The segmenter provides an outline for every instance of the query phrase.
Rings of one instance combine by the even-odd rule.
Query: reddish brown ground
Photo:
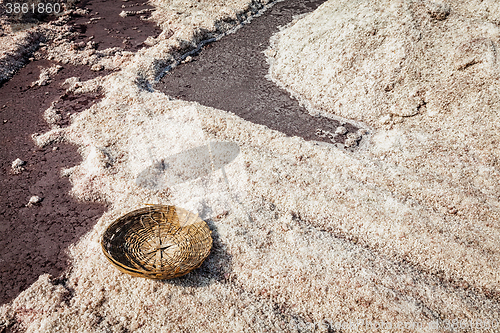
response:
[[[43,117],[43,112],[55,101],[57,108],[65,110],[58,125],[67,126],[71,122],[68,113],[81,112],[102,98],[99,92],[82,95],[66,94],[60,83],[70,77],[78,77],[84,81],[110,72],[94,72],[85,66],[74,66],[62,64],[63,68],[48,85],[30,88],[31,83],[38,80],[41,68],[47,68],[57,63],[46,60],[31,61],[11,79],[0,86],[0,305],[8,302],[38,279],[39,275],[47,273],[58,277],[67,267],[66,248],[89,231],[106,209],[103,204],[79,202],[69,194],[71,187],[69,180],[61,177],[61,170],[79,164],[82,160],[75,146],[63,143],[57,143],[44,148],[36,147],[31,137],[32,133],[43,133],[50,129]],[[140,49],[148,36],[156,36],[162,31],[152,23],[146,22],[136,15],[123,18],[118,15],[122,10],[138,10],[151,7],[145,6],[143,1],[98,0],[92,1],[86,0],[77,5],[90,10],[89,15],[73,17],[70,23],[79,34],[73,42],[92,40],[97,43],[100,50],[115,46],[132,52]],[[12,174],[11,164],[17,158],[27,162],[21,174]],[[36,195],[44,199],[40,204],[26,207],[30,197]],[[86,23],[93,17],[103,17],[91,24]],[[46,41],[49,48],[52,41]]]
[[[38,61],[30,63],[0,88],[0,236],[0,304],[10,300],[34,282],[40,274],[48,273],[56,276],[62,273],[67,264],[67,258],[64,252],[69,245],[77,240],[93,226],[104,211],[105,207],[99,204],[78,202],[68,194],[71,188],[68,178],[61,178],[61,169],[76,165],[82,161],[75,147],[67,144],[59,143],[43,148],[36,147],[31,137],[34,132],[42,133],[50,129],[42,116],[44,110],[50,106],[51,102],[60,99],[57,105],[71,112],[79,112],[99,99],[94,93],[69,101],[77,96],[64,96],[64,89],[59,86],[66,77],[79,76],[84,80],[96,75],[85,67],[77,67],[66,65],[57,75],[53,82],[46,86],[28,88],[30,84],[38,79],[40,70],[38,66],[47,67],[51,63],[47,61]],[[19,174],[12,174],[11,163],[18,158],[26,162],[25,170]],[[26,207],[30,197],[35,195],[41,196],[43,200],[38,206]],[[68,118],[66,114],[62,123],[66,122]]]

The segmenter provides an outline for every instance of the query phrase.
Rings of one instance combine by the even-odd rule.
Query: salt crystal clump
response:
[[[358,133],[349,133],[347,134],[347,138],[345,141],[344,145],[347,147],[352,147],[356,145],[359,141],[361,139],[361,135]]]
[[[347,129],[344,126],[340,126],[335,130],[335,134],[345,135],[343,134],[347,133]]]
[[[43,86],[48,84],[51,82],[51,78],[57,74],[63,67],[59,65],[54,65],[48,68],[42,68],[40,74],[39,79],[36,81],[32,82],[31,86],[33,87],[38,85],[39,86]]]
[[[25,205],[28,207],[32,207],[30,206],[36,205],[42,202],[43,198],[42,198],[38,196],[34,196],[30,197],[28,204]]]
[[[428,2],[427,4],[429,13],[434,19],[438,20],[442,20],[446,19],[448,15],[449,15],[451,10],[450,6],[446,3],[438,2]]]
[[[53,106],[52,106],[45,110],[44,114],[44,118],[46,122],[52,125],[54,125],[62,119],[62,117],[59,111]]]
[[[25,170],[23,167],[23,166],[27,163],[19,158],[17,158],[17,159],[13,161],[11,166],[13,174],[18,174]]]
[[[76,77],[71,77],[67,79],[61,84],[61,87],[65,88],[69,91],[71,91],[77,88],[80,84],[80,78]]]
[[[93,66],[92,64],[91,70],[96,71],[100,71],[104,69],[104,66],[101,64],[94,64]]]

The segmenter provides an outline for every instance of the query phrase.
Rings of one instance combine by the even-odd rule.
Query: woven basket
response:
[[[208,255],[212,246],[211,232],[206,223],[195,214],[174,206],[154,205],[132,211],[113,222],[107,229],[102,238],[102,249],[107,258],[121,271],[136,276],[157,279],[169,279],[182,276],[199,267]]]

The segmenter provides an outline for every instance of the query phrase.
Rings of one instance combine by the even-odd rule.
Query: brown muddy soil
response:
[[[91,229],[106,208],[100,204],[79,202],[69,195],[71,187],[69,180],[61,177],[61,170],[81,163],[81,157],[73,145],[59,143],[42,148],[36,147],[31,137],[34,132],[42,133],[50,129],[42,116],[44,111],[55,101],[58,108],[65,110],[59,125],[67,124],[69,117],[68,113],[80,112],[103,97],[95,93],[74,96],[66,94],[60,84],[68,77],[76,76],[84,80],[92,78],[96,74],[85,67],[78,67],[67,65],[56,75],[50,84],[43,86],[30,87],[31,83],[38,79],[41,68],[49,67],[53,62],[44,60],[31,62],[0,88],[0,222],[0,301],[0,305],[9,301],[38,279],[39,275],[47,273],[57,277],[67,266],[66,248]],[[13,172],[11,165],[18,158],[25,161],[24,170],[17,174]],[[38,196],[43,199],[40,203],[27,207],[31,196]]]
[[[154,8],[147,5],[147,1],[141,0],[84,0],[77,4],[77,7],[88,10],[88,14],[73,17],[69,23],[74,26],[75,30],[81,32],[75,42],[85,41],[85,43],[91,40],[98,45],[97,49],[101,50],[114,47],[119,47],[127,51],[136,51],[144,46],[143,42],[150,36],[156,37],[161,33],[161,29],[152,22],[145,20],[150,16],[150,12],[141,13],[124,17],[119,15],[122,11],[129,12],[138,12]]]
[[[33,133],[43,133],[51,129],[43,117],[44,111],[52,105],[63,112],[54,124],[62,127],[70,125],[70,115],[84,110],[104,97],[98,92],[74,95],[60,85],[69,77],[78,77],[82,82],[110,71],[93,72],[87,66],[73,66],[45,60],[43,50],[36,58],[41,60],[28,62],[12,79],[0,85],[0,282],[0,304],[7,303],[38,279],[39,275],[47,273],[58,277],[67,267],[66,248],[89,231],[106,209],[103,204],[79,202],[69,194],[71,187],[69,180],[61,176],[61,170],[79,164],[81,157],[75,146],[63,143],[56,143],[43,148],[36,147],[31,137]],[[87,10],[88,14],[74,15],[68,23],[77,34],[73,39],[74,43],[93,40],[99,50],[116,47],[129,51],[135,51],[143,47],[143,43],[148,36],[157,36],[161,31],[154,23],[145,21],[150,12],[122,17],[118,15],[123,11],[138,11],[152,8],[143,1],[99,0],[84,0],[76,6]],[[57,64],[63,67],[47,85],[32,87],[32,82],[39,80],[40,70]],[[12,162],[18,158],[26,162],[21,173],[15,174],[12,169]],[[39,196],[43,200],[31,206],[27,205],[32,196]],[[51,48],[51,41],[47,41],[47,47]]]
[[[259,17],[254,18],[251,23],[245,25],[235,33],[227,35],[218,41],[205,45],[198,54],[192,57],[192,61],[181,64],[166,74],[154,87],[171,97],[198,102],[204,105],[231,112],[253,123],[261,124],[290,136],[297,136],[305,139],[333,143],[344,143],[349,133],[355,132],[360,128],[350,123],[342,124],[336,120],[320,116],[313,116],[284,90],[266,78],[269,67],[263,52],[269,47],[270,37],[278,31],[278,27],[291,23],[293,16],[311,12],[326,0],[298,0],[277,3]],[[327,132],[334,133],[341,124],[348,130],[343,134],[338,134],[333,137],[323,134]]]

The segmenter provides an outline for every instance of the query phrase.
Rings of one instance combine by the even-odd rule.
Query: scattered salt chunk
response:
[[[335,134],[345,135],[343,134],[347,133],[347,129],[344,126],[340,126],[336,128]]]
[[[18,158],[12,162],[12,169],[15,174],[17,174],[23,171],[25,171],[24,170],[23,166],[27,163],[26,162]]]
[[[43,198],[42,198],[38,196],[32,196],[29,200],[28,204],[25,206],[30,207],[32,206],[40,203],[41,201],[42,203]]]

